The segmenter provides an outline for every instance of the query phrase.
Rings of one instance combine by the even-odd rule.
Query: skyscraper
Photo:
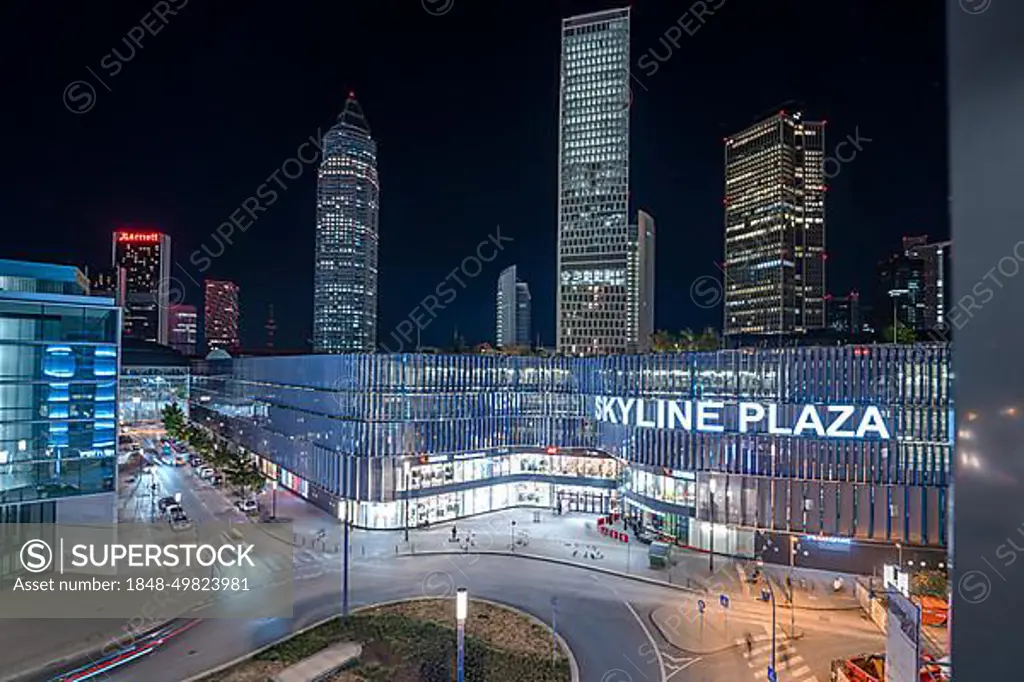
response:
[[[877,270],[878,284],[875,310],[878,331],[891,338],[888,329],[895,324],[902,328],[914,331],[923,331],[927,329],[925,325],[926,308],[925,285],[925,272],[926,264],[923,259],[911,257],[903,253],[896,253],[886,260],[879,263]]]
[[[315,257],[313,344],[315,353],[331,353],[375,350],[376,344],[378,256],[379,181],[377,167],[377,147],[355,95],[351,92],[337,123],[325,134],[322,159],[318,175],[317,217]]]
[[[114,232],[113,239],[112,264],[125,269],[124,336],[158,343],[166,345],[168,341],[168,297],[171,263],[171,237],[158,231],[147,230],[123,229]]]
[[[126,273],[125,268],[112,266],[104,268],[87,268],[86,272],[89,282],[89,295],[114,299],[117,306],[124,308],[125,303]]]
[[[559,143],[559,180],[556,335],[558,352],[570,354],[596,354],[628,351],[629,345],[630,314],[628,273],[631,249],[629,210],[629,120],[630,8],[624,8],[566,18],[562,23]]]
[[[172,304],[168,312],[169,320],[169,345],[187,357],[196,354],[197,346],[198,318],[196,306],[184,304]]]
[[[639,211],[636,225],[631,227],[630,236],[631,256],[628,268],[628,312],[627,347],[630,352],[648,352],[651,347],[651,338],[654,332],[655,251],[655,224],[653,218],[645,211]]]
[[[517,278],[517,266],[513,265],[502,271],[498,279],[496,302],[497,313],[496,318],[496,347],[501,348],[530,346],[532,308],[531,297],[528,285]]]
[[[782,111],[725,140],[725,190],[724,333],[757,335],[800,333],[825,327],[825,180],[824,175],[825,123],[805,121],[799,112]]]
[[[949,300],[951,288],[950,267],[952,241],[929,243],[927,236],[903,237],[903,247],[905,255],[910,258],[920,259],[923,263],[923,299],[924,309],[919,331],[927,331],[937,329],[943,326],[945,314],[951,308]]]
[[[234,282],[225,280],[205,280],[204,285],[205,294],[204,327],[204,334],[207,352],[219,348],[230,352],[237,350],[240,345],[239,334],[239,319],[240,315],[238,295],[239,287]]]

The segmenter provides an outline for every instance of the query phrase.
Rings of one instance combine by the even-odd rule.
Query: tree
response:
[[[225,472],[231,484],[241,489],[244,498],[249,491],[259,492],[265,484],[266,480],[263,474],[252,460],[242,454],[235,454],[227,466]]]
[[[890,325],[885,332],[885,340],[891,343],[909,344],[916,342],[916,334],[914,330],[904,325],[899,325],[895,326]]]
[[[706,327],[693,341],[693,346],[695,350],[718,350],[720,346],[720,341],[718,333],[713,327]]]
[[[651,337],[651,343],[652,351],[657,352],[667,352],[673,349],[674,340],[672,335],[670,332],[663,330],[656,330]]]
[[[162,409],[162,418],[165,429],[169,436],[176,438],[181,438],[186,427],[185,416],[180,407],[175,403],[171,403],[165,405]]]

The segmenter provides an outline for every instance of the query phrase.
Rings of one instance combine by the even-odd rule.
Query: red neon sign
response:
[[[120,231],[116,233],[118,242],[139,242],[154,243],[159,242],[162,235],[158,232],[146,232]]]

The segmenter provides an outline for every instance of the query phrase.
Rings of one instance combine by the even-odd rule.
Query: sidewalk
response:
[[[710,655],[738,646],[738,642],[743,642],[747,633],[751,633],[751,643],[771,641],[771,633],[764,634],[766,629],[764,616],[740,613],[732,613],[722,608],[717,601],[710,603],[705,602],[705,612],[701,614],[698,608],[698,597],[686,595],[670,604],[656,609],[650,614],[651,621],[664,639],[677,649],[700,655]],[[776,637],[778,641],[801,638],[803,634],[799,626],[793,635],[789,632],[789,623],[780,619],[777,625]]]

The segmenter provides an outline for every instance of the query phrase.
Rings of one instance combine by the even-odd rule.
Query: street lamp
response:
[[[272,502],[272,509],[271,518],[276,520],[276,493],[278,486],[278,482],[276,478],[271,480]]]
[[[709,572],[714,573],[714,535],[715,531],[714,526],[714,495],[716,487],[716,482],[713,478],[709,480],[710,505],[710,531],[709,564]]]
[[[456,594],[457,645],[457,678],[458,682],[464,682],[464,653],[465,621],[467,616],[468,606],[468,594],[466,588],[458,588]]]
[[[515,534],[516,520],[512,520],[511,523],[511,532],[510,530],[511,536],[510,538],[511,542],[511,549],[510,551],[514,552],[515,546]]]
[[[797,549],[797,539],[795,535],[790,535],[790,559],[789,582],[791,614],[791,625],[790,638],[795,637],[795,591],[792,577]]]
[[[404,537],[407,544],[409,543],[410,509],[410,490],[411,464],[407,459],[403,464],[405,492],[405,499],[404,503],[405,509]]]
[[[769,579],[764,578],[765,585],[767,585],[770,597],[772,610],[772,623],[771,646],[771,665],[772,671],[776,671],[776,604],[773,585]]]

